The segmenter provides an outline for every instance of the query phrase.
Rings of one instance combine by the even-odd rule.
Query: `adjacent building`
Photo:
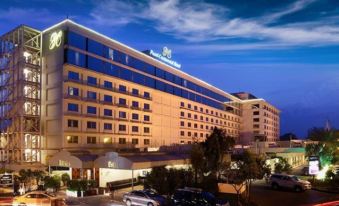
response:
[[[237,93],[232,94],[242,100],[242,121],[241,138],[240,143],[247,144],[251,142],[258,141],[274,142],[279,140],[280,134],[280,111],[275,107],[263,99],[256,97],[252,94],[244,92]]]
[[[178,69],[181,65],[171,59],[171,51],[166,47],[161,54],[151,51],[140,52],[110,38],[69,20],[65,20],[43,31],[39,31],[26,26],[20,26],[0,37],[0,115],[1,119],[0,162],[36,162],[47,164],[54,155],[62,150],[79,154],[83,157],[84,152],[98,158],[107,152],[142,151],[167,145],[190,144],[204,140],[214,127],[222,128],[239,142],[253,141],[256,136],[264,136],[263,140],[274,141],[279,137],[279,111],[262,99],[243,98],[238,95],[232,95],[217,88]],[[60,164],[64,166],[70,164],[61,161]]]

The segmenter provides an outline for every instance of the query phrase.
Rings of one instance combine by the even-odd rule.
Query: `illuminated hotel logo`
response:
[[[171,60],[172,54],[172,50],[168,49],[167,47],[163,47],[162,52],[161,54],[153,51],[154,50],[150,50],[146,52],[151,56],[156,58],[166,63],[179,69],[181,68],[181,64],[180,64],[175,61]]]
[[[62,31],[58,31],[60,32],[54,32],[51,34],[49,42],[50,42],[49,47],[50,51],[51,50],[55,48],[57,48],[61,45],[62,37]]]

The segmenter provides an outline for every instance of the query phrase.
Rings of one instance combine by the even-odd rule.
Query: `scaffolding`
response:
[[[41,158],[41,134],[40,129],[41,97],[41,32],[26,26],[20,26],[0,37],[0,133],[0,162],[9,163],[40,162]]]

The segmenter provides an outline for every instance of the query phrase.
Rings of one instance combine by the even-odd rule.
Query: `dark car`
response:
[[[204,206],[229,206],[229,202],[226,200],[219,199],[217,198],[212,194],[208,192],[203,191],[199,189],[191,188],[186,188],[182,189],[177,189],[171,199],[172,205],[177,206],[197,206],[195,205]]]

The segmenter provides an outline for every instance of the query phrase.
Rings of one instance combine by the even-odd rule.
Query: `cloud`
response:
[[[249,49],[284,48],[294,46],[314,46],[334,44],[339,44],[339,27],[334,23],[330,23],[321,20],[310,22],[270,25],[285,16],[302,10],[314,2],[316,0],[299,0],[278,11],[251,18],[235,17],[230,18],[231,9],[219,5],[208,3],[202,1],[192,2],[176,0],[169,0],[161,1],[151,0],[141,3],[133,3],[129,1],[119,1],[121,0],[112,1],[106,0],[99,3],[91,14],[95,22],[102,25],[124,25],[132,23],[138,23],[153,27],[160,32],[174,36],[176,38],[192,42],[206,43],[216,40],[223,40],[238,39],[246,41],[250,40],[255,43],[248,43],[237,46],[231,45],[235,50],[242,49]]]

